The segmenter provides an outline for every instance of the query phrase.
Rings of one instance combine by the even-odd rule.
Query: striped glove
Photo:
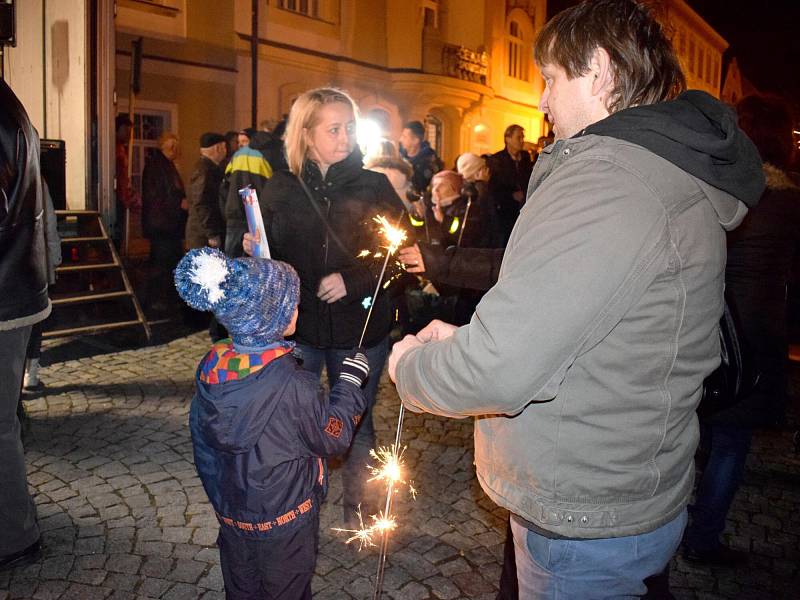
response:
[[[369,375],[369,365],[367,357],[364,352],[363,348],[358,348],[353,351],[351,356],[344,358],[340,371],[339,379],[350,382],[360,388]]]

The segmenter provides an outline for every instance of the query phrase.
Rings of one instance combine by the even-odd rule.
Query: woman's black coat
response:
[[[321,348],[352,348],[358,344],[384,258],[362,259],[356,258],[363,249],[375,253],[385,242],[372,218],[380,214],[395,225],[405,208],[385,175],[363,169],[361,152],[357,150],[347,158],[331,166],[324,178],[315,162],[306,161],[301,174],[313,198],[313,205],[295,176],[288,171],[277,171],[266,185],[260,202],[272,258],[287,262],[295,268],[300,278],[301,292],[296,336],[297,342]],[[365,347],[374,345],[387,335],[393,322],[392,298],[383,288],[377,298],[364,341]],[[329,304],[317,298],[318,285],[324,276],[337,272],[342,275],[348,294],[339,301]],[[397,272],[394,259],[390,259],[386,279]]]

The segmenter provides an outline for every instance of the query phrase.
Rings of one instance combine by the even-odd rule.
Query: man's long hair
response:
[[[671,43],[647,6],[635,0],[584,0],[581,4],[562,11],[546,24],[535,41],[534,55],[538,65],[553,64],[562,67],[570,79],[582,76],[589,72],[589,64],[593,51],[602,47],[609,55],[614,77],[614,88],[609,97],[607,109],[612,113],[633,106],[651,104],[674,98],[686,88],[685,77]]]

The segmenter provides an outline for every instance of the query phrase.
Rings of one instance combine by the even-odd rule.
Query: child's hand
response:
[[[350,382],[360,388],[369,375],[369,365],[367,357],[363,348],[358,348],[353,351],[351,356],[345,358],[342,363],[340,371],[339,379]]]

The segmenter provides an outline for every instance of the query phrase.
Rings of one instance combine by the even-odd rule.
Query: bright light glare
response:
[[[383,134],[381,126],[375,121],[371,119],[359,119],[357,125],[357,141],[362,150],[363,156],[368,156],[379,149],[381,140],[383,139]]]

